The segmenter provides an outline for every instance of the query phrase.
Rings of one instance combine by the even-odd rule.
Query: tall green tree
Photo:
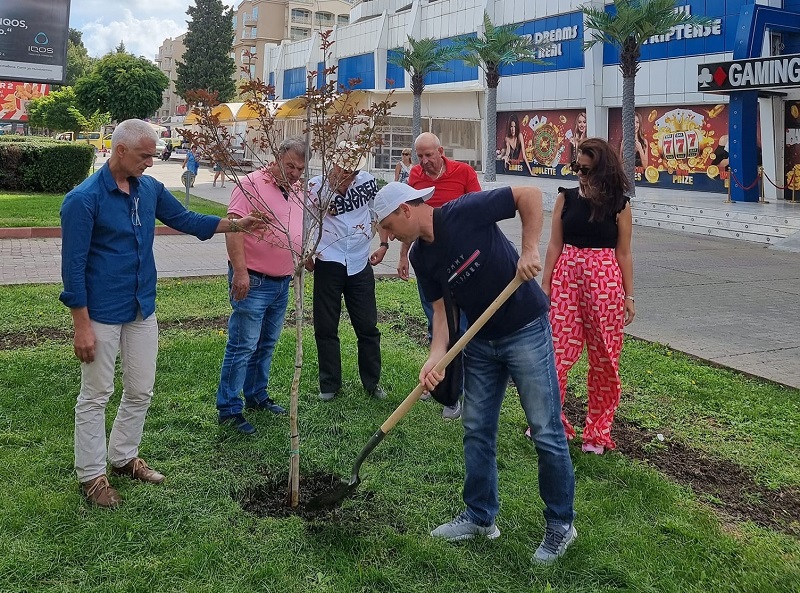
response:
[[[668,34],[672,29],[690,25],[699,26],[710,25],[713,20],[706,17],[692,15],[678,5],[678,0],[614,0],[613,6],[596,8],[588,5],[581,7],[585,17],[585,26],[591,37],[584,44],[584,48],[589,49],[599,42],[616,46],[620,53],[620,70],[623,78],[622,99],[623,157],[625,172],[631,183],[633,196],[635,193],[634,177],[635,171],[635,78],[640,67],[641,47],[650,37]],[[680,0],[681,5],[686,3]]]
[[[500,80],[500,68],[505,65],[509,65],[519,62],[544,63],[536,57],[538,48],[532,42],[530,37],[517,34],[518,24],[494,26],[487,13],[484,13],[483,31],[479,36],[462,38],[461,45],[465,53],[462,58],[465,63],[482,69],[485,74],[487,91],[485,95],[485,109],[487,125],[486,146],[484,169],[484,181],[493,182],[496,178],[495,160],[497,99],[497,90]]]
[[[125,53],[111,53],[100,59],[90,75],[78,80],[74,88],[80,109],[85,113],[108,112],[116,122],[131,118],[144,118],[152,116],[162,104],[162,93],[168,86],[169,80],[160,70],[146,59]]]
[[[408,35],[408,47],[393,52],[388,58],[389,62],[402,68],[410,74],[413,99],[412,134],[414,140],[421,134],[421,96],[425,87],[424,79],[429,73],[447,70],[447,63],[460,56],[460,49],[454,45],[445,46],[435,39],[427,38],[416,40]],[[418,162],[416,151],[412,151],[412,159],[414,163]]]
[[[123,54],[127,53],[127,51],[123,40],[121,40],[119,45],[115,48],[114,52],[119,54]]]
[[[184,39],[185,51],[181,60],[176,62],[177,76],[175,87],[178,94],[188,102],[187,93],[200,90],[211,94],[216,93],[218,102],[228,102],[238,94],[234,80],[235,62],[230,55],[234,37],[232,9],[226,8],[221,0],[196,0],[196,6],[189,6],[187,13],[191,19]]]
[[[67,43],[67,63],[66,68],[67,72],[66,81],[66,86],[73,86],[79,78],[89,75],[93,67],[95,60],[88,55],[88,52],[82,41],[82,32],[74,28],[70,28]]]
[[[64,87],[45,96],[31,101],[27,108],[29,125],[39,128],[46,128],[52,131],[62,132],[66,131],[77,132],[87,129],[88,125],[87,119],[78,108],[76,97],[72,87]]]

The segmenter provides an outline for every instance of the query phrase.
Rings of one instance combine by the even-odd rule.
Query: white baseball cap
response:
[[[338,144],[334,153],[331,158],[332,162],[346,172],[350,173],[361,170],[366,166],[368,158],[367,152],[355,142],[342,140]]]
[[[426,202],[433,195],[435,188],[433,187],[417,190],[413,188],[405,183],[397,182],[390,182],[381,189],[374,198],[374,210],[379,223],[398,208],[402,204],[417,199],[421,199]]]

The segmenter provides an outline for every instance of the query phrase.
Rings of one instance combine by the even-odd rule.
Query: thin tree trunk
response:
[[[413,144],[421,133],[421,94],[413,94],[412,135],[412,142]],[[419,163],[415,148],[412,145],[412,163],[416,164]]]
[[[295,364],[290,394],[289,422],[290,426],[290,460],[288,490],[287,498],[290,506],[295,509],[299,504],[299,465],[300,455],[299,448],[298,417],[299,388],[303,358],[302,331],[304,316],[304,290],[305,268],[300,264],[299,272],[295,274],[293,282],[294,289],[296,346],[295,355]]]
[[[623,77],[622,112],[623,149],[622,154],[624,169],[625,173],[629,180],[631,186],[630,197],[635,196],[635,158],[636,154],[635,145],[635,74],[631,77]]]
[[[485,142],[486,149],[484,159],[484,182],[492,182],[496,181],[496,164],[495,160],[496,146],[496,130],[497,104],[496,100],[497,94],[497,86],[493,87],[488,87],[486,93],[486,108],[487,136]]]

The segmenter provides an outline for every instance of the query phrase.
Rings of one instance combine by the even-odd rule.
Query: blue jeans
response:
[[[221,376],[216,398],[216,403],[220,418],[242,413],[244,405],[239,395],[242,391],[248,405],[256,405],[270,399],[267,393],[272,355],[283,326],[288,301],[290,277],[275,279],[250,274],[250,287],[247,296],[240,301],[231,300],[232,311],[228,326],[228,338],[222,363]],[[229,287],[232,281],[232,271],[229,266]]]
[[[538,455],[539,492],[545,506],[544,515],[548,524],[571,524],[574,518],[573,504],[575,485],[574,473],[564,429],[560,419],[561,407],[550,324],[546,313],[529,324],[506,337],[494,340],[474,339],[465,347],[465,392],[462,420],[464,431],[463,441],[466,471],[463,496],[469,518],[476,524],[487,526],[492,524],[499,510],[498,480],[496,459],[499,416],[510,375],[516,385]]]

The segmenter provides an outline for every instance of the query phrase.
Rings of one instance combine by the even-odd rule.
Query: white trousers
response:
[[[153,393],[158,345],[158,328],[155,313],[144,320],[139,314],[134,322],[118,325],[110,325],[91,321],[96,340],[94,362],[81,364],[81,388],[75,408],[75,464],[77,476],[80,482],[85,482],[106,473],[106,456],[113,466],[120,467],[137,457],[146,415]],[[106,449],[105,409],[114,390],[115,366],[118,353],[121,354],[123,391],[118,411],[110,434],[108,448]]]

